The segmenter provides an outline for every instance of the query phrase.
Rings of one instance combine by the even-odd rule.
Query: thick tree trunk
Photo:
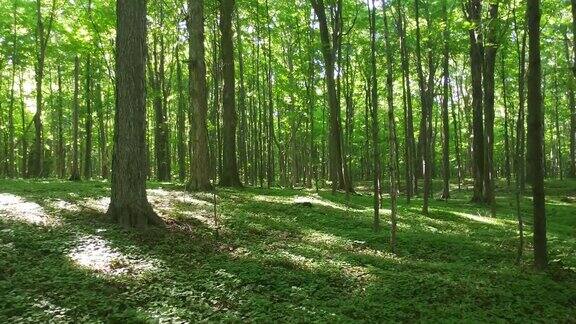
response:
[[[210,179],[210,159],[208,147],[207,114],[207,96],[206,73],[204,39],[204,4],[202,0],[188,0],[188,6],[190,11],[188,20],[189,44],[189,82],[190,94],[189,98],[191,110],[190,119],[191,131],[193,135],[190,169],[190,178],[187,185],[187,190],[193,191],[200,190],[212,190],[212,185]]]
[[[533,238],[534,242],[534,264],[537,269],[541,270],[547,267],[547,249],[546,226],[545,199],[544,184],[543,145],[544,141],[542,95],[541,88],[542,79],[541,70],[540,43],[540,0],[527,0],[527,22],[529,38],[529,61],[527,94],[528,96],[528,147],[528,162],[530,165],[534,214],[534,234]]]
[[[237,119],[235,103],[235,80],[234,61],[233,44],[232,17],[234,10],[235,0],[221,0],[220,5],[220,21],[221,43],[223,66],[223,77],[224,81],[223,98],[223,162],[222,177],[219,184],[225,187],[242,187],[238,171],[236,151],[236,131]]]
[[[116,107],[111,196],[111,201],[107,214],[114,221],[128,228],[144,228],[150,225],[162,225],[163,221],[156,214],[147,200],[146,189],[146,145],[145,141],[146,123],[146,94],[145,79],[146,37],[146,0],[118,0],[116,4],[117,20],[116,51]]]

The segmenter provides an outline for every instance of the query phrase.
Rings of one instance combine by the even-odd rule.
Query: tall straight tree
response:
[[[570,101],[570,160],[569,177],[576,177],[576,102],[575,98],[576,84],[576,0],[571,0],[572,22],[572,34],[573,38],[572,42],[574,55],[571,63],[569,59],[570,56],[566,47],[566,49],[568,64],[571,64],[572,70],[572,75],[570,89],[569,91]],[[568,46],[568,42],[566,42],[566,46]]]
[[[112,220],[128,228],[144,228],[150,225],[162,225],[163,221],[154,211],[147,199],[146,188],[146,144],[145,140],[146,122],[146,94],[145,77],[146,55],[146,0],[118,0],[116,4],[116,104],[114,142],[112,172],[111,201],[107,214]]]
[[[36,57],[35,71],[36,91],[36,111],[33,119],[35,130],[35,137],[32,155],[31,167],[28,173],[34,177],[39,177],[43,176],[43,130],[42,119],[43,97],[43,90],[42,90],[47,47],[52,29],[56,6],[56,0],[52,0],[47,25],[42,15],[42,0],[36,0],[36,19],[37,21],[35,33]]]
[[[88,55],[86,61],[86,83],[85,96],[86,108],[85,131],[85,144],[84,167],[84,171],[83,175],[86,180],[92,178],[92,126],[93,122],[92,111],[92,83],[91,60],[90,55]]]
[[[220,180],[220,185],[227,187],[242,187],[239,175],[238,168],[236,150],[236,133],[237,117],[235,103],[235,75],[234,58],[233,41],[232,20],[235,4],[235,0],[220,0],[220,26],[221,40],[222,62],[223,63],[222,70],[224,84],[223,87],[223,161],[222,176]]]
[[[481,17],[482,9],[481,0],[468,0],[465,5],[465,13],[471,25],[469,29],[472,93],[473,133],[473,157],[472,164],[474,183],[472,202],[483,202],[484,184],[484,137],[483,114],[482,66],[483,64],[481,26]]]
[[[483,79],[483,85],[484,133],[484,201],[490,204],[492,215],[495,216],[494,185],[494,168],[493,164],[494,138],[494,123],[495,113],[494,109],[495,93],[495,69],[496,57],[498,46],[497,41],[498,3],[494,2],[489,4],[489,20],[487,24],[487,31],[486,40],[483,45],[484,52]]]
[[[324,61],[325,69],[325,78],[329,111],[329,146],[330,179],[332,182],[332,191],[334,192],[339,189],[352,190],[352,184],[346,182],[342,148],[342,133],[340,119],[340,106],[336,89],[335,73],[336,55],[341,41],[342,31],[342,0],[336,0],[333,8],[331,8],[333,29],[331,36],[328,26],[328,21],[326,11],[326,7],[323,0],[310,0],[319,24],[321,44],[321,50]]]
[[[545,202],[544,181],[544,160],[543,151],[544,139],[542,94],[541,89],[542,83],[540,45],[540,0],[527,0],[527,23],[529,39],[529,63],[527,83],[528,109],[528,137],[527,135],[528,162],[530,166],[533,202],[534,230],[533,242],[534,246],[534,264],[536,269],[543,270],[547,265],[547,247]]]
[[[447,0],[444,0],[442,4],[443,20],[444,47],[443,68],[443,88],[442,111],[443,140],[442,147],[442,152],[443,184],[442,198],[447,200],[450,196],[450,190],[449,186],[450,182],[450,175],[449,154],[450,150],[449,119],[448,105],[449,95],[449,56],[450,52],[449,43],[450,36],[447,5]]]
[[[204,38],[204,0],[188,0],[189,14],[187,21],[189,36],[189,85],[190,93],[189,100],[191,113],[189,113],[192,136],[192,151],[190,167],[190,178],[187,185],[187,189],[192,191],[199,190],[208,190],[213,189],[210,180],[210,160],[208,146],[207,117],[207,96],[206,73]]]
[[[376,62],[376,10],[374,0],[371,0],[371,11],[370,8],[370,2],[369,4],[370,26],[370,79],[369,83],[371,91],[370,96],[372,125],[373,157],[374,168],[373,173],[374,210],[373,227],[375,231],[379,231],[380,227],[380,216],[379,212],[381,205],[381,167],[378,114],[378,94]]]
[[[387,67],[386,80],[388,119],[388,134],[390,158],[389,167],[389,190],[391,203],[390,224],[390,244],[392,253],[396,253],[396,249],[397,215],[397,196],[398,192],[397,187],[397,179],[398,173],[396,161],[397,151],[397,143],[395,122],[393,92],[393,74],[394,70],[393,57],[393,51],[390,42],[387,14],[386,11],[386,4],[383,0],[382,5],[382,10],[384,26],[384,41]]]
[[[72,120],[72,160],[71,175],[69,180],[74,181],[79,181],[81,178],[80,174],[79,161],[79,97],[79,75],[80,63],[79,58],[80,57],[76,56],[74,66],[74,86]]]

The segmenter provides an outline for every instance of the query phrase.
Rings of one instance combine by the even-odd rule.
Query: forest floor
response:
[[[168,224],[167,229],[153,229],[143,232],[127,231],[107,221],[104,215],[109,199],[109,184],[105,182],[83,182],[0,180],[0,322],[105,322],[196,321],[309,322],[455,321],[576,322],[576,181],[550,181],[546,182],[550,269],[543,273],[533,271],[531,265],[531,211],[529,198],[523,199],[522,210],[526,223],[526,245],[521,265],[515,265],[518,238],[514,197],[507,191],[497,191],[497,218],[490,218],[487,208],[469,203],[470,192],[454,190],[448,202],[432,200],[430,216],[420,214],[421,201],[417,198],[408,206],[402,196],[399,201],[398,255],[389,254],[388,199],[384,199],[382,232],[372,231],[372,196],[367,192],[350,196],[323,191],[272,189],[217,190],[217,218],[214,213],[214,194],[186,194],[179,185],[150,183],[149,199]]]

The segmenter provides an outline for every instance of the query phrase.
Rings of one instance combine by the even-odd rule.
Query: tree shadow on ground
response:
[[[140,321],[158,318],[195,321],[365,321],[369,322],[431,320],[475,321],[552,319],[568,321],[575,316],[576,293],[572,288],[576,282],[572,272],[561,278],[521,270],[513,265],[514,241],[509,227],[481,223],[444,210],[434,211],[429,218],[403,207],[400,217],[399,257],[387,253],[388,232],[385,226],[380,234],[371,231],[371,213],[324,206],[303,207],[288,203],[254,200],[254,196],[267,196],[270,192],[251,189],[241,192],[221,191],[218,208],[222,214],[222,227],[219,235],[204,222],[181,215],[177,222],[190,226],[171,226],[165,230],[154,229],[144,232],[126,231],[108,222],[99,212],[56,210],[43,199],[40,191],[28,195],[19,190],[14,193],[43,206],[49,213],[58,214],[62,221],[62,225],[48,228],[11,221],[0,221],[0,244],[14,244],[14,249],[1,259],[0,296],[8,296],[6,306],[0,309],[0,318],[13,319],[28,318],[46,321],[58,313],[63,320]],[[128,260],[141,259],[154,261],[157,267],[144,273],[112,275],[89,269],[73,262],[68,253],[86,236],[99,238]],[[290,191],[273,196],[288,198],[301,193]],[[354,200],[360,206],[371,204],[363,198]],[[179,204],[175,208],[194,209],[192,205]],[[101,197],[96,190],[84,197]]]

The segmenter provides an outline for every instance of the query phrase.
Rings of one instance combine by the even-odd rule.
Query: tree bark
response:
[[[473,131],[473,165],[474,186],[472,202],[483,202],[484,184],[484,137],[483,114],[483,101],[482,78],[483,54],[481,29],[481,15],[482,9],[481,0],[471,0],[466,3],[466,12],[468,20],[472,25],[469,30],[472,89]]]
[[[111,201],[107,214],[112,220],[128,228],[144,228],[150,225],[163,225],[162,219],[155,213],[147,199],[146,190],[146,145],[145,141],[146,123],[146,89],[145,85],[146,35],[146,0],[118,0],[116,4],[117,19],[116,52],[116,107],[111,196]]]
[[[72,138],[73,142],[72,155],[72,162],[71,175],[69,179],[71,181],[77,181],[81,180],[80,174],[79,163],[79,108],[79,77],[80,61],[78,56],[75,57],[74,78],[74,87],[72,119]]]
[[[88,180],[92,178],[92,126],[93,122],[92,111],[92,83],[91,60],[90,55],[88,55],[86,61],[86,92],[85,96],[86,108],[85,131],[85,144],[84,167],[84,172],[83,174],[85,179]]]
[[[202,190],[212,190],[212,185],[210,179],[210,159],[208,147],[207,114],[207,93],[204,36],[204,4],[202,0],[188,0],[189,16],[187,21],[188,25],[189,39],[189,82],[190,94],[189,98],[191,110],[190,119],[191,131],[193,135],[190,169],[190,178],[187,184],[187,190],[193,191]]]
[[[235,103],[235,80],[234,61],[233,44],[232,17],[234,10],[235,0],[220,0],[220,21],[221,43],[223,66],[223,78],[224,82],[223,97],[223,162],[222,177],[219,184],[225,187],[242,187],[238,171],[236,151],[236,133],[237,117]]]
[[[450,35],[448,21],[448,14],[446,0],[444,0],[442,6],[444,25],[444,47],[443,70],[443,90],[442,113],[443,139],[442,152],[443,186],[442,199],[446,200],[450,198],[450,173],[449,154],[450,150],[449,119],[448,105],[449,95],[449,41]]]
[[[547,249],[546,226],[545,200],[544,181],[544,163],[543,148],[544,140],[542,94],[541,89],[542,82],[540,48],[540,0],[527,0],[527,22],[529,38],[529,65],[527,82],[528,110],[528,146],[528,162],[530,165],[533,201],[534,231],[533,241],[534,247],[534,264],[536,269],[543,270],[547,265]]]

